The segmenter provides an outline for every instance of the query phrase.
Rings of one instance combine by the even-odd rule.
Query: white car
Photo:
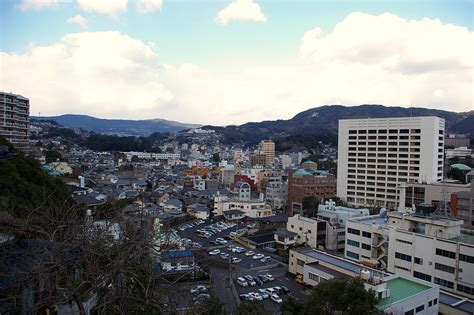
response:
[[[278,295],[274,294],[272,295],[271,296],[271,300],[279,304],[283,303],[282,302],[282,300]]]
[[[271,295],[275,295],[276,293],[276,291],[272,288],[266,288],[264,289],[271,297]]]
[[[253,292],[251,292],[247,294],[251,296],[255,299],[254,300],[262,301],[263,299],[263,297],[257,293]]]
[[[208,253],[211,255],[216,255],[220,254],[220,250],[219,249],[215,249],[211,251]]]
[[[235,264],[236,263],[238,263],[242,261],[241,259],[237,257],[233,257],[231,260],[231,262]]]
[[[271,259],[271,257],[267,256],[266,256],[261,259],[259,260],[263,263],[266,263],[270,261]]]
[[[269,298],[269,296],[268,292],[267,292],[263,289],[258,289],[258,292],[262,298],[267,299],[265,298]]]
[[[238,235],[237,234],[236,232],[230,232],[229,235],[230,237],[234,237]]]
[[[265,277],[270,281],[274,281],[275,280],[273,276],[272,275],[267,273],[267,274],[264,275],[264,277]]]
[[[256,254],[251,258],[256,259],[261,259],[265,256],[262,254]]]
[[[248,283],[244,278],[240,277],[236,279],[237,284],[238,284],[243,287],[247,287],[248,285]]]
[[[225,245],[223,244],[227,244],[227,241],[222,238],[216,238],[216,240],[215,241],[219,243]]]
[[[254,252],[252,251],[248,251],[244,254],[247,256],[251,256],[254,255]]]

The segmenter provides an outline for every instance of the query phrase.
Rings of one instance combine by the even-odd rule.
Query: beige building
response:
[[[257,200],[240,200],[221,195],[219,195],[214,197],[214,208],[213,213],[216,215],[223,215],[227,211],[234,210],[238,210],[242,211],[245,216],[252,218],[259,218],[271,216],[273,215],[272,209],[270,205],[264,202]]]
[[[273,164],[275,157],[275,144],[273,141],[269,140],[262,140],[259,145],[259,153],[265,155],[265,165],[269,165]]]
[[[443,177],[444,134],[445,124],[444,119],[437,117],[399,117],[395,118],[349,119],[339,120],[338,150],[337,195],[352,205],[386,207],[392,209],[398,209],[399,204],[405,202],[399,198],[399,186],[404,183],[417,182],[424,182],[431,183],[441,181]]]
[[[410,276],[440,285],[442,289],[450,292],[470,298],[474,298],[474,237],[460,233],[463,220],[449,219],[419,209],[416,213],[405,213],[394,211],[379,215],[352,219],[347,221],[346,234],[345,257],[352,260],[374,265],[389,272]]]
[[[5,137],[8,141],[12,143],[14,147],[22,151],[27,151],[29,147],[28,140],[28,130],[29,108],[29,99],[19,95],[4,92],[0,92],[0,136]]]

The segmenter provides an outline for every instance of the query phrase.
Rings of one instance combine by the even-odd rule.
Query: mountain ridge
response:
[[[65,127],[72,128],[80,128],[99,133],[132,136],[147,136],[157,132],[177,132],[192,128],[200,127],[202,125],[184,123],[157,118],[141,120],[113,119],[97,118],[89,115],[71,114],[63,114],[65,115],[53,116],[35,116],[29,117],[33,120],[47,120],[54,121]]]

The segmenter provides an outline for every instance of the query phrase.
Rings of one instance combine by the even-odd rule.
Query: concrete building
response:
[[[444,119],[437,117],[401,117],[399,118],[352,119],[339,120],[338,149],[337,195],[344,200],[354,205],[386,207],[392,209],[397,209],[399,202],[405,202],[398,199],[400,184],[410,182],[424,182],[431,183],[441,181],[443,177],[444,134],[445,124]]]
[[[472,150],[468,148],[465,146],[461,147],[457,147],[453,149],[446,149],[446,158],[449,159],[456,157],[460,157],[465,158],[463,157],[468,157],[472,156]]]
[[[273,215],[272,208],[267,203],[256,200],[247,200],[229,199],[227,196],[219,195],[214,197],[214,209],[213,211],[214,215],[224,215],[225,212],[231,210],[239,210],[243,212],[245,216],[252,218],[259,218],[271,216]]]
[[[248,182],[243,182],[239,181],[234,184],[233,194],[234,193],[239,201],[249,201],[251,197],[251,189],[250,184],[246,183]]]
[[[292,165],[292,158],[288,155],[279,155],[279,165],[278,165],[280,169],[284,170],[288,168]]]
[[[0,136],[5,137],[16,149],[23,151],[27,151],[29,147],[28,140],[29,103],[29,99],[20,95],[2,92],[0,92]]]
[[[443,190],[444,188],[445,201],[449,202],[451,198],[451,194],[455,192],[468,191],[470,190],[470,184],[464,184],[457,181],[452,181],[446,180],[442,182],[430,183],[404,183],[400,185],[400,201],[406,201],[403,203],[401,202],[397,210],[402,211],[413,210],[418,204],[430,204],[436,207],[443,199]]]
[[[412,277],[400,275],[392,275],[384,273],[360,264],[355,263],[343,258],[317,250],[305,248],[290,249],[289,260],[289,272],[296,275],[303,275],[304,284],[311,286],[316,286],[323,281],[335,278],[342,278],[346,277],[357,278],[363,281],[366,290],[372,290],[376,294],[377,302],[376,307],[385,314],[427,314],[434,315],[438,314],[440,301],[440,295],[439,286]]]
[[[259,153],[255,153],[257,154],[251,154],[249,157],[249,161],[251,166],[265,166],[267,162],[267,158],[265,154]]]
[[[471,186],[469,191],[455,192],[451,194],[451,211],[454,216],[458,219],[464,222],[461,228],[472,231],[474,230],[474,183],[471,181]]]
[[[331,224],[336,225],[338,224],[345,228],[347,220],[353,218],[366,216],[370,215],[369,209],[365,208],[352,208],[340,206],[336,206],[336,204],[333,200],[329,200],[322,204],[318,205],[318,210],[317,217],[330,222]]]
[[[132,157],[136,155],[139,159],[152,160],[150,159],[163,160],[169,160],[167,159],[175,160],[180,159],[180,154],[170,153],[160,153],[140,152],[131,151],[129,152],[121,152],[126,155],[128,161],[131,161]]]
[[[259,153],[264,155],[265,157],[265,164],[262,164],[266,166],[273,164],[275,157],[275,144],[273,141],[269,140],[262,140],[259,144],[259,150],[258,148]]]
[[[394,211],[379,215],[352,219],[347,221],[345,256],[346,258],[376,266],[389,272],[410,276],[440,285],[445,290],[470,298],[474,298],[474,237],[460,233],[463,220],[450,219],[431,213],[424,208],[418,207],[416,213],[405,213]]]
[[[312,213],[307,213],[307,209],[303,209],[303,201],[305,197],[313,196],[320,200],[334,198],[336,191],[336,181],[335,176],[326,171],[322,170],[306,169],[301,168],[299,169],[289,169],[288,180],[288,215],[291,216],[295,214],[302,214],[308,216],[312,216]]]
[[[285,207],[287,203],[288,193],[288,184],[283,182],[281,181],[274,181],[269,183],[264,186],[266,186],[265,195],[265,200],[275,209],[281,209]]]
[[[448,147],[460,147],[465,146],[463,147],[468,147],[470,143],[470,139],[468,137],[459,135],[450,134],[446,136],[445,141],[445,146]]]

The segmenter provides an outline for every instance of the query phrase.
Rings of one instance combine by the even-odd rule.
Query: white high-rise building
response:
[[[396,209],[399,203],[399,185],[408,182],[424,182],[429,183],[441,181],[443,177],[443,159],[445,122],[442,118],[430,116],[432,117],[411,117],[339,120],[338,152],[337,195],[349,203],[357,205],[386,207]]]

